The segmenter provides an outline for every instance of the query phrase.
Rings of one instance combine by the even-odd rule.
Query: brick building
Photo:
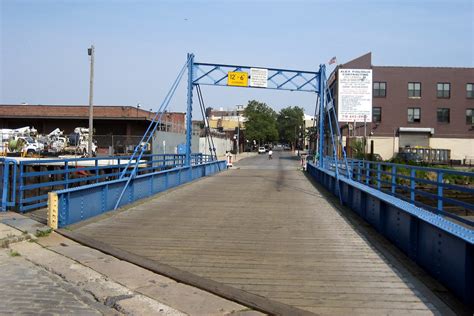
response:
[[[451,159],[463,160],[474,158],[474,68],[376,66],[372,65],[371,52],[344,64],[338,66],[331,76],[329,82],[337,105],[337,72],[339,68],[354,69],[372,69],[373,77],[372,122],[367,125],[368,134],[375,144],[375,152],[381,154],[384,159],[391,158],[401,147],[416,146],[451,150]],[[356,133],[361,136],[363,132],[362,122]],[[348,129],[344,129],[344,134],[348,135]]]
[[[75,127],[88,127],[89,106],[79,105],[5,105],[0,105],[0,128],[17,128],[25,126],[33,126],[42,134],[46,134],[58,127],[68,133],[73,131]],[[100,135],[114,134],[115,135],[143,135],[155,113],[153,112],[130,106],[94,106],[94,124],[95,134]],[[184,128],[185,124],[185,113],[168,112],[164,114],[162,119],[163,123]]]
[[[57,128],[63,130],[66,135],[70,134],[76,127],[88,127],[89,121],[89,106],[81,105],[10,105],[4,104],[0,106],[0,128],[8,128],[13,129],[27,126],[31,126],[36,128],[40,134],[47,134]],[[154,116],[154,112],[130,106],[94,106],[94,123],[95,137],[100,148],[106,148],[110,146],[114,146],[118,143],[123,146],[134,146],[145,132]],[[170,132],[181,133],[185,133],[185,119],[186,113],[176,112],[165,112],[162,117],[162,122],[161,130],[165,130]]]

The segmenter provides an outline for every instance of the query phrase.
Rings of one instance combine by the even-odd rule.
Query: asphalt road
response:
[[[273,158],[271,159],[268,158],[268,153],[262,154],[255,156],[243,159],[234,164],[235,168],[246,169],[274,170],[297,170],[301,167],[300,158],[292,153],[294,152],[284,151],[273,151]]]

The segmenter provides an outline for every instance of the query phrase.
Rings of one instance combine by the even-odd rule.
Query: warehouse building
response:
[[[131,106],[119,106],[95,105],[93,110],[94,116],[94,127],[95,133],[94,138],[102,153],[109,152],[109,147],[120,148],[114,151],[121,153],[132,148],[138,143],[150,124],[156,112],[154,112]],[[76,127],[89,127],[89,105],[24,105],[0,104],[0,128],[14,129],[28,126],[33,127],[41,134],[47,134],[57,128],[64,131],[65,136],[71,134]],[[162,118],[161,131],[183,134],[185,133],[185,119],[186,113],[180,112],[164,112]]]
[[[25,104],[17,105],[0,104],[0,128],[17,128],[25,126],[33,126],[42,134],[46,134],[57,128],[69,133],[79,126],[84,127],[88,127],[89,111],[89,106],[83,105],[29,105]],[[94,128],[97,135],[105,135],[109,134],[124,135],[143,135],[155,114],[154,112],[131,106],[94,106]],[[175,112],[168,112],[163,115],[162,121],[182,130],[185,130],[185,113]]]

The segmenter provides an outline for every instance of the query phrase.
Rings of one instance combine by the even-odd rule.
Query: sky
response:
[[[92,43],[96,49],[95,60],[94,105],[141,105],[143,109],[157,110],[185,61],[187,53],[195,53],[195,62],[202,62],[295,69],[315,71],[335,55],[338,63],[343,63],[371,51],[373,65],[474,67],[474,0],[418,1],[367,1],[363,0],[343,1],[224,1],[212,1],[38,0],[0,0],[0,104],[89,104],[89,60],[87,49]],[[277,111],[288,106],[302,106],[307,114],[314,113],[316,98],[315,93],[205,86],[202,90],[206,106],[229,109],[253,99],[266,103]],[[186,75],[170,105],[169,111],[186,111]],[[199,117],[196,96],[193,116]]]

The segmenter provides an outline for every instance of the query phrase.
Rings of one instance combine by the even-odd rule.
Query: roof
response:
[[[437,66],[402,66],[388,65],[380,66],[372,64],[372,54],[373,53],[369,52],[345,63],[337,66],[340,68],[351,68],[360,69],[381,68],[404,69],[408,68],[417,69],[442,69],[440,70],[451,69],[458,70],[462,69],[472,71],[474,68],[470,67],[455,67],[443,66],[445,67]]]
[[[89,105],[28,105],[0,104],[0,118],[48,118],[52,119],[56,118],[67,119],[87,119],[89,116]],[[156,113],[149,111],[130,106],[120,106],[98,105],[94,105],[94,119],[108,119],[131,120],[151,120]],[[170,114],[177,114],[182,115],[182,113],[176,113],[170,112]]]

